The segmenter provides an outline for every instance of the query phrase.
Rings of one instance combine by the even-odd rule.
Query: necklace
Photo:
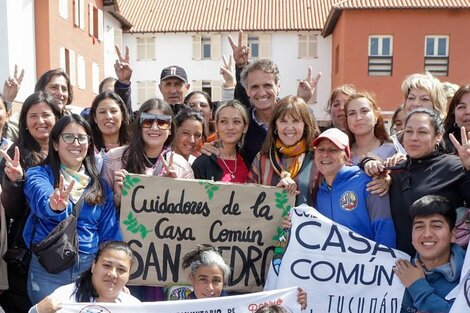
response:
[[[152,169],[155,169],[157,165],[158,158],[157,157],[157,161],[155,161],[155,163],[150,160],[146,155],[144,152],[144,156],[146,160]]]
[[[237,164],[238,158],[235,159],[235,167],[233,171],[231,171],[224,159],[221,156],[220,159],[221,159],[223,163],[230,175],[231,179],[234,179],[236,177],[235,174],[235,173],[237,169]]]

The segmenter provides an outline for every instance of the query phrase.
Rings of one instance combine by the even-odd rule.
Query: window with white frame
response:
[[[137,104],[140,105],[149,99],[155,97],[156,85],[156,81],[137,81]]]
[[[86,88],[86,67],[85,58],[81,55],[77,54],[76,56],[77,72],[77,84],[78,88],[85,90]]]
[[[73,0],[74,12],[74,25],[78,27],[83,30],[85,30],[85,0],[75,0],[74,2]]]
[[[59,0],[59,16],[67,20],[68,20],[69,15],[68,14],[68,0]]]
[[[249,57],[253,58],[257,58],[260,57],[260,40],[258,36],[250,35],[247,38],[247,44],[250,49],[251,56]]]
[[[155,60],[155,37],[137,37],[137,60]]]
[[[103,11],[94,6],[92,3],[89,3],[89,34],[94,37],[100,41],[102,41],[103,37]]]
[[[201,51],[201,55],[202,59],[211,59],[211,38],[209,37],[202,37],[201,40],[201,46],[202,50]]]
[[[60,67],[68,74],[70,81],[71,85],[76,85],[76,56],[74,51],[63,47],[59,47],[59,55]]]
[[[449,64],[449,37],[441,35],[431,36],[425,36],[425,55],[424,70],[429,72],[434,75],[439,76],[448,76]]]
[[[389,35],[370,35],[369,38],[368,61],[368,76],[391,76],[393,71],[393,37]]]
[[[92,89],[93,93],[98,94],[99,92],[99,87],[100,81],[99,77],[100,67],[98,63],[92,62]]]
[[[206,36],[196,35],[192,36],[193,38],[193,59],[196,60],[220,59],[221,41],[221,37],[218,33],[213,35],[204,35]]]
[[[298,57],[301,58],[314,58],[318,56],[317,52],[318,40],[318,34],[299,34],[298,37]]]
[[[223,100],[222,97],[222,89],[223,81],[219,80],[193,80],[191,83],[191,89],[194,91],[204,91],[210,95],[212,100],[214,101],[218,101]]]
[[[444,57],[448,56],[448,36],[426,36],[426,45],[425,56],[435,56]]]

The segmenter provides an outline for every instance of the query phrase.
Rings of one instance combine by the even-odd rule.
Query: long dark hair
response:
[[[32,106],[43,102],[49,106],[57,122],[62,116],[61,111],[52,96],[43,91],[38,91],[27,97],[22,106],[19,118],[19,133],[17,145],[20,151],[20,164],[25,169],[31,166],[35,166],[41,163],[45,158],[44,154],[41,151],[40,145],[32,136],[27,127],[27,115]]]
[[[92,282],[92,271],[90,267],[87,271],[83,272],[75,282],[75,300],[78,302],[90,302],[91,299],[95,299],[99,297],[99,296]],[[101,243],[98,249],[97,253],[93,262],[96,264],[100,257],[105,251],[110,250],[116,250],[125,252],[131,259],[131,269],[134,262],[133,252],[129,244],[123,241],[106,241],[108,242]]]
[[[140,125],[140,116],[144,113],[148,112],[153,109],[160,109],[165,115],[169,115],[173,117],[173,112],[169,104],[160,99],[152,98],[143,103],[138,111],[134,120],[133,127],[132,136],[128,147],[124,150],[122,159],[124,167],[128,172],[140,174],[144,172],[146,163],[145,154],[145,144],[142,137],[142,133]],[[173,138],[173,134],[170,134],[164,144],[163,149],[171,143]],[[170,129],[174,131],[174,122],[172,122],[172,126]]]
[[[459,88],[455,93],[449,104],[447,113],[446,117],[444,121],[444,147],[447,153],[456,153],[456,150],[449,138],[449,134],[453,134],[458,141],[461,142],[461,134],[460,127],[456,124],[455,117],[455,110],[458,104],[460,103],[461,99],[465,94],[470,93],[470,83]],[[470,131],[466,129],[467,132]]]
[[[182,108],[176,115],[174,119],[174,124],[175,126],[173,142],[176,140],[176,131],[177,133],[179,127],[187,120],[194,120],[201,123],[202,127],[204,127],[204,120],[200,112],[190,108]],[[205,141],[206,139],[205,133],[203,131],[202,136],[202,140]]]
[[[429,118],[431,127],[435,131],[435,135],[443,135],[444,133],[444,124],[442,119],[439,113],[440,112],[436,110],[423,107],[420,107],[413,110],[409,113],[408,114],[405,121],[405,128],[408,123],[408,122],[412,115],[417,114],[426,114]],[[445,153],[444,144],[442,139],[437,145],[436,148],[439,152],[444,153]]]
[[[88,145],[87,154],[82,164],[85,166],[85,170],[91,179],[87,194],[85,196],[85,202],[92,204],[101,204],[105,202],[105,189],[101,180],[99,170],[97,169],[92,136],[91,129],[87,121],[79,115],[75,114],[63,116],[54,126],[51,131],[49,142],[49,148],[48,155],[44,163],[51,165],[54,177],[54,184],[58,183],[60,175],[60,160],[58,152],[54,148],[54,144],[58,145],[62,133],[65,127],[71,123],[76,123],[82,126],[85,130],[86,134],[90,136],[90,140]]]
[[[104,91],[95,97],[93,101],[88,119],[92,132],[94,142],[97,149],[99,151],[106,149],[101,130],[99,128],[95,121],[96,111],[99,105],[103,100],[107,99],[111,99],[115,101],[118,105],[122,115],[122,122],[121,126],[119,130],[119,143],[121,146],[127,144],[129,141],[129,121],[130,123],[129,115],[126,108],[124,103],[120,96],[116,93],[112,91]]]
[[[48,71],[41,75],[41,76],[38,80],[35,86],[35,91],[45,91],[46,86],[54,76],[62,76],[65,78],[67,86],[68,92],[68,97],[66,105],[71,104],[73,100],[73,89],[70,82],[70,79],[67,73],[61,68],[57,68]]]

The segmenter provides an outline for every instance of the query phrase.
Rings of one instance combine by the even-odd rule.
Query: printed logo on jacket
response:
[[[340,198],[340,204],[343,209],[347,211],[351,211],[357,208],[358,202],[358,198],[355,192],[351,191],[347,191],[343,193]]]

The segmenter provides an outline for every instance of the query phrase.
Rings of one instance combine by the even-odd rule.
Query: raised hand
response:
[[[466,133],[465,127],[461,126],[461,140],[462,142],[460,144],[453,134],[450,134],[449,137],[451,141],[456,149],[459,157],[460,158],[462,163],[466,170],[470,170],[470,132]]]
[[[232,70],[232,66],[233,58],[232,56],[229,56],[229,61],[227,62],[225,57],[223,54],[222,57],[224,65],[220,67],[220,74],[222,75],[225,82],[224,86],[227,88],[231,88],[235,87],[236,82],[235,81],[235,76]]]
[[[297,92],[297,96],[302,97],[306,103],[310,100],[314,93],[317,85],[322,75],[321,71],[318,73],[314,79],[313,80],[312,71],[312,67],[309,66],[308,69],[307,74],[307,78],[304,80],[300,80]]]
[[[235,42],[231,36],[229,34],[228,39],[230,44],[232,48],[232,52],[235,63],[238,68],[243,68],[248,62],[250,52],[250,48],[246,45],[242,45],[243,32],[241,29],[239,32],[238,40],[238,44],[235,44]]]
[[[169,152],[170,154],[170,158],[168,162],[165,159],[162,153],[159,157],[163,165],[163,176],[177,178],[177,171],[173,161],[174,152]]]
[[[121,203],[121,196],[125,178],[128,174],[128,172],[124,169],[120,169],[122,170],[115,171],[114,184],[114,199],[115,205],[118,209],[119,208]]]
[[[13,102],[17,95],[19,91],[24,75],[24,70],[23,68],[18,76],[18,65],[15,64],[14,72],[13,77],[11,76],[4,82],[3,93],[4,97],[10,102]]]
[[[53,211],[63,211],[66,207],[69,199],[69,195],[71,191],[73,188],[75,182],[73,179],[67,188],[64,188],[64,179],[63,175],[60,175],[59,184],[60,185],[56,188],[54,190],[50,196],[49,201],[50,199],[50,206]]]
[[[9,155],[5,152],[7,151],[0,150],[0,154],[5,160],[5,167],[4,171],[7,176],[10,180],[12,182],[16,182],[22,179],[24,175],[24,172],[20,163],[20,154],[19,149],[16,145],[13,159],[11,159]]]
[[[116,52],[118,57],[114,65],[116,75],[119,81],[126,84],[130,84],[130,82],[133,70],[130,65],[129,60],[129,46],[126,45],[125,50],[125,56],[123,57],[121,53],[121,51],[118,45],[115,45]]]

